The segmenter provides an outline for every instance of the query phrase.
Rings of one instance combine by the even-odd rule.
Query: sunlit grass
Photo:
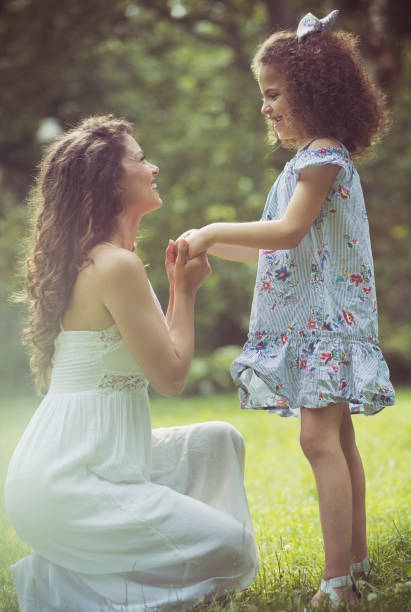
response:
[[[246,485],[260,552],[260,573],[250,588],[229,598],[224,609],[234,610],[302,610],[318,585],[322,573],[323,553],[315,486],[310,468],[299,447],[299,419],[286,419],[260,412],[239,410],[235,394],[205,398],[152,398],[152,427],[177,425],[210,420],[226,420],[236,426],[244,436],[247,450]],[[408,496],[411,471],[411,428],[409,420],[411,405],[411,390],[399,390],[398,404],[373,417],[354,416],[358,444],[364,461],[368,484],[367,497],[369,548],[375,570],[372,585],[368,586],[361,603],[356,609],[396,612],[411,611],[411,584],[406,582],[411,570]],[[9,457],[38,401],[32,398],[2,399],[0,411],[0,482],[2,490]],[[16,612],[18,608],[8,566],[31,551],[18,537],[7,521],[2,494],[0,508],[0,612]],[[200,606],[201,610],[216,612],[223,609],[221,603]]]

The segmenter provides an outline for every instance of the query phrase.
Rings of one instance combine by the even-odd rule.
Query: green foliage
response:
[[[241,346],[227,345],[214,350],[209,356],[201,357],[195,357],[192,362],[187,383],[184,391],[185,395],[213,395],[216,393],[232,392],[233,388],[233,382],[230,373],[230,368],[232,361],[241,353]]]
[[[284,611],[301,612],[318,586],[323,568],[323,550],[314,479],[310,468],[298,445],[299,420],[291,418],[286,419],[258,411],[242,411],[234,394],[201,398],[154,398],[152,402],[152,419],[154,427],[174,426],[212,420],[226,420],[239,429],[244,436],[247,452],[245,482],[260,554],[260,571],[255,581],[248,589],[228,597],[225,606],[220,602],[197,606],[196,612]],[[363,598],[356,611],[409,612],[411,587],[407,580],[411,565],[410,530],[408,500],[408,485],[411,474],[410,438],[411,430],[408,414],[411,408],[411,390],[399,390],[397,407],[391,407],[372,417],[353,416],[358,445],[364,461],[367,478],[368,538],[370,556],[374,569],[370,583],[365,585]],[[0,487],[2,491],[9,458],[38,401],[31,397],[17,397],[3,398],[0,414]],[[3,498],[0,500],[0,612],[17,612],[18,608],[8,566],[29,553],[30,549],[14,532],[5,513]],[[217,357],[226,360],[223,352]]]
[[[3,195],[4,216],[0,216],[0,335],[1,339],[0,348],[0,379],[5,383],[15,384],[18,380],[28,386],[29,382],[28,367],[28,360],[20,341],[22,331],[24,315],[24,308],[11,303],[10,298],[12,293],[21,289],[22,278],[19,278],[22,258],[22,235],[26,226],[26,209],[22,206],[17,205],[14,196],[5,189]]]
[[[46,118],[53,119],[61,130],[90,114],[113,112],[135,123],[137,138],[149,157],[160,166],[159,185],[164,204],[161,210],[144,219],[139,250],[148,266],[148,274],[163,304],[167,303],[167,282],[163,267],[164,250],[170,237],[175,238],[187,229],[215,221],[246,221],[260,218],[267,192],[290,153],[280,149],[271,152],[266,142],[264,122],[260,115],[260,93],[248,66],[256,48],[266,35],[280,26],[294,28],[300,16],[309,10],[321,16],[330,8],[325,0],[293,0],[289,2],[234,0],[215,1],[193,0],[113,0],[108,3],[97,0],[73,1],[63,8],[54,0],[44,2],[7,0],[0,5],[0,34],[4,51],[0,64],[0,191],[0,291],[4,299],[14,287],[12,276],[24,232],[23,203],[42,150],[41,129]],[[411,59],[407,23],[399,18],[395,4],[384,0],[363,0],[360,4],[341,0],[341,26],[359,33],[368,64],[386,88],[393,105],[393,128],[371,158],[359,163],[372,232],[381,323],[381,340],[395,380],[405,380],[411,371],[411,357],[403,338],[411,324],[409,306],[411,299],[409,232],[410,223],[409,186],[410,145],[406,136],[411,92],[410,84]],[[214,274],[200,291],[197,302],[197,352],[205,356],[222,345],[242,345],[247,328],[256,266],[212,261]],[[6,351],[16,354],[12,368],[7,365],[7,376],[17,379],[26,368],[19,346],[19,333],[14,332]],[[4,310],[4,327],[13,331],[18,317]],[[364,22],[373,24],[368,30],[361,27]]]

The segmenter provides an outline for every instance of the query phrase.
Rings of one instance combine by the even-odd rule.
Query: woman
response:
[[[162,313],[139,258],[132,252],[141,217],[163,204],[155,184],[159,169],[147,161],[127,122],[104,116],[85,120],[54,143],[43,161],[33,197],[36,207],[33,228],[33,247],[27,265],[30,323],[24,338],[33,345],[31,364],[39,386],[49,390],[27,427],[11,459],[5,489],[8,515],[18,533],[36,552],[11,567],[22,612],[61,610],[86,612],[118,610],[125,612],[164,608],[182,609],[199,598],[249,586],[255,575],[258,559],[242,478],[244,457],[242,437],[233,427],[220,421],[151,431],[147,386],[149,381],[161,394],[178,395],[183,389],[193,352],[195,292],[211,271],[205,254],[189,261],[187,243],[169,243],[166,253],[166,267],[170,284],[170,299],[166,318]]]

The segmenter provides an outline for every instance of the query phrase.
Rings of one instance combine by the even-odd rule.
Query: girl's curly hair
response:
[[[358,38],[346,32],[312,33],[299,40],[294,32],[282,31],[273,34],[259,47],[252,62],[252,70],[257,79],[261,66],[271,66],[285,76],[286,96],[290,109],[298,124],[302,126],[306,132],[314,137],[332,137],[342,142],[353,155],[364,155],[379,139],[387,125],[388,111],[385,96],[370,79],[362,64],[358,49]],[[269,127],[269,138],[272,143],[277,143],[278,139],[271,121]]]
[[[108,115],[88,118],[62,135],[59,139],[50,145],[41,163],[37,179],[29,197],[32,226],[26,263],[26,291],[17,300],[29,302],[29,323],[23,334],[23,343],[31,345],[30,367],[36,378],[36,388],[39,393],[49,385],[55,339],[59,332],[61,319],[67,306],[79,270],[92,261],[87,256],[92,247],[108,237],[113,227],[115,217],[122,209],[121,187],[118,182],[122,175],[122,160],[125,154],[125,135],[133,133],[131,124]]]

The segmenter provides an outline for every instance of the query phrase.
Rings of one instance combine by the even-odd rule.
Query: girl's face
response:
[[[126,152],[122,161],[123,170],[123,174],[119,182],[123,190],[123,199],[126,207],[133,206],[143,215],[150,211],[158,208],[162,205],[162,201],[158,192],[156,183],[156,179],[159,173],[159,168],[151,163],[146,159],[142,150],[133,137],[125,135]]]
[[[308,137],[298,127],[296,122],[293,118],[285,95],[286,89],[285,79],[283,75],[273,67],[268,65],[261,65],[258,77],[258,81],[263,98],[263,102],[261,112],[267,116],[269,120],[273,122],[273,126],[277,133],[280,140],[295,140],[298,146]]]

